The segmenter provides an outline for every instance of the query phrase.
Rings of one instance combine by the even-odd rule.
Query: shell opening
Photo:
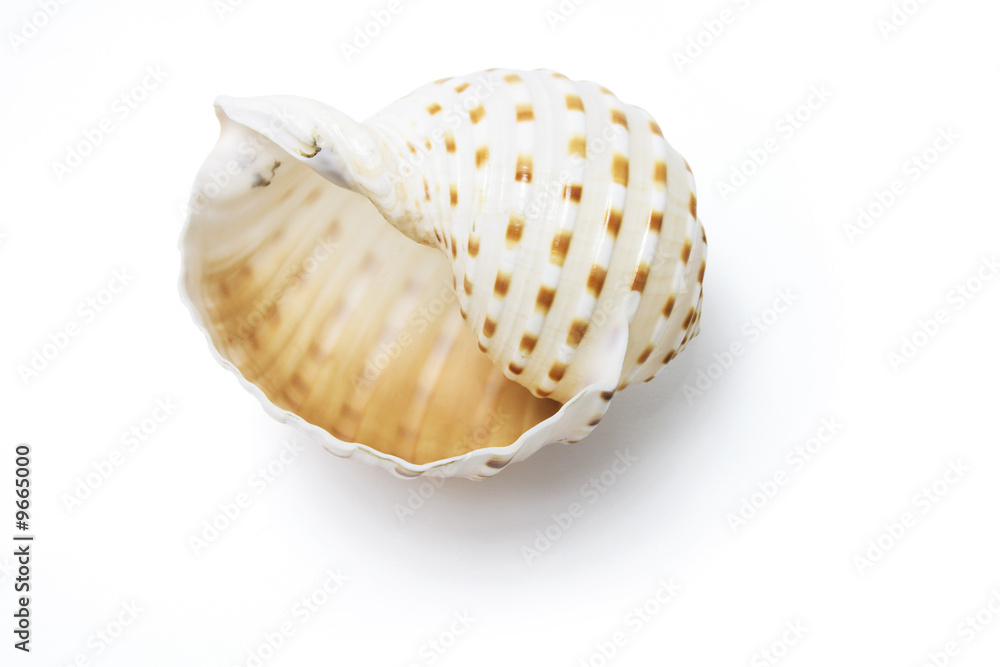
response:
[[[463,323],[447,259],[436,250],[414,243],[385,221],[370,201],[327,180],[259,133],[221,115],[221,139],[199,173],[191,203],[190,222],[184,239],[185,291],[217,351],[276,406],[297,415],[343,441],[360,443],[415,464],[444,460],[479,448],[506,446],[559,410],[561,403],[537,397],[502,374],[478,348],[475,338]]]

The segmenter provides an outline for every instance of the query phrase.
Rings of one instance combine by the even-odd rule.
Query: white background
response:
[[[558,23],[545,13],[558,3],[404,0],[389,24],[348,62],[340,46],[389,2],[335,3],[276,1],[67,2],[45,21],[40,2],[6,1],[0,15],[0,156],[0,310],[3,314],[0,377],[0,544],[0,665],[254,665],[305,665],[728,665],[925,665],[995,666],[1000,658],[1000,456],[997,441],[1000,282],[983,263],[1000,251],[996,206],[1000,55],[995,36],[1000,6],[984,0],[915,3],[891,33],[892,1],[583,2]],[[272,420],[213,358],[177,294],[182,210],[195,172],[217,138],[213,96],[287,93],[314,97],[361,119],[427,81],[489,67],[549,68],[606,85],[622,99],[649,110],[694,169],[709,246],[702,333],[655,381],[619,395],[596,433],[574,446],[552,446],[488,481],[449,480],[439,489],[333,456]],[[33,447],[32,653],[13,650],[13,458],[18,441]],[[260,494],[250,478],[293,437],[303,450]],[[150,417],[159,398],[179,407],[133,452],[121,435]],[[243,492],[252,502],[204,549],[190,542]],[[72,322],[80,329],[35,377],[19,369]],[[903,191],[862,234],[848,234],[860,207],[872,208],[898,178]],[[67,174],[54,167],[106,118],[112,130]],[[78,308],[125,269],[129,285],[90,320]],[[815,436],[826,418],[839,426],[804,466],[787,456]],[[620,451],[637,460],[598,494],[588,481],[608,470]],[[943,320],[904,363],[892,359],[940,309]],[[553,519],[576,501],[584,513],[563,529]],[[733,193],[720,189],[740,168],[755,172]],[[319,593],[330,570],[348,579],[336,593]],[[116,449],[122,457],[106,480],[93,475]],[[294,606],[313,593],[324,602],[306,617]],[[265,643],[285,622],[292,632],[274,652]],[[100,482],[83,501],[68,503],[88,477]],[[774,138],[764,166],[741,165]],[[745,499],[759,506],[744,524],[733,522]],[[949,128],[957,138],[936,154],[934,138]],[[775,318],[770,309],[783,291],[793,306]],[[927,150],[934,163],[914,173],[912,157]],[[418,490],[430,496],[411,514],[402,512]],[[792,134],[781,120],[797,110],[803,120]],[[672,580],[678,592],[664,604],[655,595]],[[121,95],[144,96],[124,118]],[[744,352],[730,361],[723,354],[735,342]],[[966,471],[942,482],[951,464]]]

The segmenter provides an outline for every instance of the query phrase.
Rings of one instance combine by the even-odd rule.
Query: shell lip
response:
[[[293,158],[310,164],[311,168],[341,187],[358,192],[359,182],[371,183],[369,176],[384,168],[384,157],[380,146],[373,135],[362,125],[336,109],[310,98],[282,95],[243,97],[218,95],[213,102],[217,115],[222,114],[231,121],[260,134],[284,150]]]

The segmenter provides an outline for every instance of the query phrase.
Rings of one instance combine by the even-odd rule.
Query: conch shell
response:
[[[594,429],[618,389],[651,378],[698,333],[707,241],[697,217],[693,177],[685,160],[668,145],[652,116],[593,83],[574,81],[552,71],[491,70],[427,84],[360,124],[326,105],[300,97],[217,98],[220,139],[196,178],[183,245],[182,293],[219,360],[236,373],[272,415],[317,436],[334,455],[362,457],[399,475],[490,476],[552,442],[576,442]]]

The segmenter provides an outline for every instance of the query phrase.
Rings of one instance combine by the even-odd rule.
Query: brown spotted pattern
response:
[[[390,204],[372,198],[387,221],[411,238],[441,249],[452,270],[444,285],[457,287],[456,315],[463,323],[473,353],[483,352],[503,374],[534,394],[565,402],[594,379],[591,365],[599,354],[601,369],[609,355],[625,355],[622,374],[600,379],[608,390],[647,380],[687,345],[698,331],[702,285],[705,275],[705,234],[697,219],[697,203],[689,166],[664,140],[661,128],[646,112],[621,102],[607,88],[570,80],[554,73],[495,70],[488,75],[500,86],[479,86],[478,74],[444,79],[405,97],[366,123],[391,149],[416,167],[413,187],[404,179],[394,190]],[[350,402],[337,416],[347,424],[364,424],[365,408]],[[420,424],[407,422],[397,432],[404,441],[419,440]],[[579,429],[562,435],[568,441],[579,439],[601,416],[595,413]],[[288,380],[288,391],[301,393],[311,380],[302,373]],[[248,338],[248,347],[266,345],[258,332]],[[621,351],[606,349],[609,340],[620,340]],[[412,410],[433,400],[420,394]],[[372,182],[370,192],[385,191],[382,183]],[[341,303],[334,312],[350,312],[350,304]],[[225,290],[239,292],[239,285],[226,283]],[[396,260],[385,258],[382,263],[395,268]],[[628,335],[610,337],[616,327]],[[282,307],[275,321],[287,317]]]
[[[607,88],[574,82],[554,73],[495,70],[491,75],[508,87],[493,97],[468,99],[468,125],[446,130],[443,145],[455,158],[445,183],[431,186],[451,193],[452,220],[463,217],[467,241],[447,245],[460,289],[460,310],[480,339],[480,347],[501,367],[538,395],[571,396],[576,364],[586,362],[573,351],[584,349],[587,337],[602,336],[612,301],[631,291],[640,294],[639,308],[630,317],[626,370],[618,386],[649,378],[670,349],[681,350],[697,321],[696,314],[683,326],[689,309],[699,310],[686,283],[701,285],[704,275],[704,235],[696,219],[696,200],[687,163],[667,146],[660,126],[645,112],[621,103]],[[475,91],[462,76],[440,85],[441,96],[424,97],[424,107],[449,109]],[[564,161],[581,158],[570,177],[552,184]],[[497,143],[492,119],[515,131],[505,144]],[[557,363],[567,366],[556,383],[549,371]],[[471,199],[457,186],[474,177]],[[536,152],[531,145],[552,140],[552,149]],[[545,263],[528,271],[525,261],[545,258]],[[688,201],[687,210],[678,210],[672,202]],[[529,310],[514,304],[534,300]],[[485,256],[479,245],[489,239]],[[601,123],[602,132],[594,132],[594,123]],[[463,165],[478,172],[471,177]],[[552,222],[538,217],[556,215]]]

